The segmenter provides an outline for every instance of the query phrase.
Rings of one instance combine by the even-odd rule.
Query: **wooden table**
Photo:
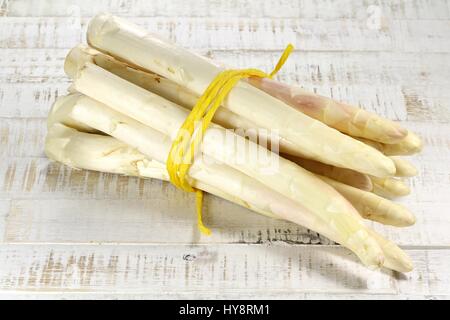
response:
[[[339,0],[198,1],[32,0],[0,0],[0,298],[373,298],[450,298],[450,3],[444,0],[345,1]],[[165,183],[71,169],[49,161],[43,151],[48,110],[57,96],[65,94],[70,82],[63,72],[63,60],[69,49],[84,40],[87,21],[98,11],[108,11],[126,17],[186,47],[234,66],[270,69],[287,43],[293,42],[298,48],[280,74],[280,78],[334,98],[356,104],[402,123],[422,136],[426,144],[424,152],[412,159],[421,174],[409,182],[414,192],[401,201],[417,215],[416,226],[404,229],[376,226],[378,230],[401,245],[413,258],[416,270],[407,274],[366,270],[350,252],[314,233],[290,223],[268,219],[211,196],[206,199],[206,223],[215,233],[210,237],[200,237],[196,228],[193,197]]]

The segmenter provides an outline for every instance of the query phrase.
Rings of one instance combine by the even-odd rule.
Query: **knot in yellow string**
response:
[[[187,180],[187,174],[194,159],[196,149],[201,142],[204,133],[211,123],[215,113],[223,101],[239,80],[250,77],[271,78],[280,70],[294,48],[290,43],[284,51],[273,71],[269,74],[256,69],[226,70],[219,73],[213,80],[198,100],[190,113],[179,130],[176,137],[173,142],[166,162],[167,170],[169,174],[170,180],[175,186],[187,192],[196,192],[196,204],[198,223],[198,227],[203,234],[210,235],[211,231],[202,223],[202,206],[203,194],[201,190],[193,188]]]

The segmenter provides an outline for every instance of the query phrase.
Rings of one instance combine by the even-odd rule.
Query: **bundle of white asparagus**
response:
[[[395,123],[365,111],[271,79],[252,78],[247,81],[240,81],[232,90],[213,118],[214,124],[203,133],[201,146],[188,172],[188,182],[195,188],[218,196],[270,217],[284,219],[309,228],[350,249],[369,267],[383,267],[402,272],[413,270],[411,260],[400,248],[365,225],[363,220],[368,219],[389,225],[402,227],[414,224],[415,218],[406,208],[387,199],[408,194],[410,189],[399,179],[416,175],[416,170],[409,162],[398,156],[420,152],[421,144],[419,137]],[[161,39],[129,22],[107,14],[100,14],[90,22],[87,37],[89,46],[80,45],[71,50],[65,61],[65,71],[73,81],[69,95],[58,98],[49,114],[46,150],[48,157],[72,167],[169,181],[166,162],[174,138],[199,97],[223,67],[216,63]],[[258,158],[242,161],[241,155],[256,151],[276,161],[276,171],[268,173],[263,170],[268,165]]]

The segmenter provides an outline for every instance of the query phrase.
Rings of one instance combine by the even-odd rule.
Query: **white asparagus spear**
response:
[[[397,143],[406,137],[407,131],[398,124],[362,109],[321,96],[305,90],[299,87],[279,82],[271,79],[251,78],[249,82],[258,88],[283,101],[294,108],[340,131],[353,136],[357,136],[389,144]]]
[[[355,137],[355,138],[368,145],[378,150],[384,154],[388,156],[411,155],[418,153],[422,150],[423,146],[421,139],[415,134],[409,131],[407,135],[404,139],[397,143],[393,144],[386,144],[371,140],[363,138]]]
[[[409,272],[413,270],[413,265],[412,261],[408,255],[392,241],[386,239],[379,234],[373,230],[369,228],[368,230],[372,237],[376,239],[378,243],[381,247],[385,255],[384,267],[390,269],[400,272]]]
[[[134,176],[150,176],[157,179],[169,181],[167,171],[162,163],[150,159],[136,149],[110,136],[90,133],[92,130],[80,132],[61,123],[53,123],[48,129],[45,152],[49,158],[63,163],[68,166],[75,168],[92,170]],[[72,105],[69,99],[63,99],[59,98],[58,104]],[[54,105],[53,110],[67,111],[67,108],[62,108]],[[79,98],[79,94],[71,97],[75,99]],[[65,122],[70,120],[66,113]]]
[[[401,227],[410,226],[415,223],[415,219],[414,215],[401,205],[370,192],[364,191],[323,176],[318,176],[332,186],[351,202],[353,206],[357,209],[360,215],[367,219],[373,220],[382,223]]]
[[[223,106],[243,117],[249,119],[262,128],[278,130],[281,137],[289,141],[310,158],[333,165],[347,168],[381,177],[392,175],[396,171],[392,161],[379,152],[360,143],[351,138],[340,133],[336,130],[293,109],[281,101],[242,81],[230,92]],[[172,44],[165,42],[141,28],[122,19],[106,14],[101,14],[91,20],[88,30],[88,42],[92,46],[128,62],[161,75],[185,87],[199,95],[204,91],[213,79],[222,69],[208,60]],[[127,50],[123,49],[128,46]]]
[[[422,150],[423,146],[423,142],[417,135],[410,131],[409,131],[407,135],[404,139],[399,142],[395,144],[383,144],[382,152],[387,155],[412,155],[418,153]]]
[[[400,177],[412,177],[417,175],[417,170],[412,163],[409,162],[409,161],[398,156],[390,156],[391,160],[393,161],[396,168],[396,171],[395,176]]]
[[[94,64],[132,83],[154,93],[183,107],[191,109],[195,104],[198,98],[196,94],[172,81],[154,73],[141,70],[131,66],[126,63],[86,45],[81,44],[71,49],[67,55],[64,64],[64,70],[68,76],[73,77],[82,66],[87,62]],[[229,110],[222,108],[217,111],[214,120],[218,123],[216,117],[222,113],[228,114],[231,113]],[[238,116],[234,113],[234,117]],[[224,117],[229,117],[229,114]]]
[[[172,102],[188,109],[192,109],[198,99],[196,94],[170,80],[153,73],[134,68],[123,62],[118,60],[111,56],[85,45],[80,45],[73,48],[66,57],[64,68],[67,75],[74,79],[78,69],[82,68],[84,64],[88,62],[96,65],[136,85],[160,96]],[[276,137],[272,142],[272,135],[267,134],[265,130],[258,130],[258,126],[249,120],[225,108],[219,108],[213,117],[213,122],[218,124],[228,129],[242,129],[235,132],[244,135],[254,141],[267,141],[269,145],[278,145],[281,152],[299,156],[305,156],[297,147],[288,141]]]
[[[404,183],[401,180],[389,177],[390,178],[383,178],[371,177],[372,182],[373,184],[373,188],[372,192],[383,197],[389,198],[393,198],[408,195],[410,192],[410,188]]]
[[[130,175],[141,177],[168,180],[168,174],[163,163],[150,159],[135,149],[109,136],[94,134],[83,133],[60,124],[55,124],[50,128],[46,141],[46,152],[51,159],[61,162],[71,167]],[[274,211],[284,216],[296,215],[299,210],[296,204],[286,198],[282,199],[276,192],[269,191],[259,183],[242,183],[243,188],[238,190],[240,197],[233,196],[197,180],[192,180],[196,187],[264,215],[276,218]],[[383,266],[400,272],[407,272],[412,270],[412,264],[410,258],[394,244],[369,229],[371,234],[381,246],[386,258]],[[222,176],[226,185],[236,186],[237,176],[243,175],[235,170],[232,175],[227,175]],[[239,198],[248,193],[254,196],[249,197],[256,202],[250,203]],[[250,178],[244,176],[243,181]]]
[[[76,103],[80,96],[79,94],[69,94],[71,95],[62,96],[57,99],[54,103],[49,113],[47,121],[47,128],[51,128],[55,123],[61,123],[67,126],[83,132],[87,132],[98,133],[99,131],[92,128],[67,116],[67,112],[65,110],[64,106],[68,105],[72,105]]]
[[[355,217],[356,211],[339,193],[309,173],[298,167],[297,172],[287,172],[291,180],[288,184],[293,190],[289,192],[280,192],[288,196],[300,206],[305,208],[311,214],[302,215],[303,219],[312,219],[316,222],[302,221],[309,224],[304,226],[316,231],[318,222],[320,228],[331,229],[328,233],[333,232],[340,236],[338,241],[335,236],[329,238],[346,246],[356,253],[365,264],[369,266],[383,265],[383,255],[376,241],[369,236],[366,229],[361,220]],[[114,111],[104,104],[81,95],[75,105],[63,105],[69,117],[110,135],[135,147],[141,152],[158,161],[164,162],[168,154],[171,143],[169,136],[155,130],[121,113]],[[211,187],[218,183],[217,188],[224,190],[225,186],[220,183],[221,179],[215,177],[224,173],[222,169],[206,170],[201,164],[212,160],[202,161],[197,165],[198,157],[189,171],[189,175],[194,179],[203,173],[202,179],[209,179]],[[259,180],[269,188],[275,190],[284,189],[279,180],[287,175],[271,175],[271,182],[268,186],[266,178]],[[132,101],[135,108],[140,109],[136,99],[132,99],[128,96],[123,96],[122,102]],[[298,182],[306,183],[306,189],[297,189]],[[293,194],[302,199],[307,199],[306,203],[301,203],[292,196]],[[278,215],[281,217],[299,224],[299,217],[295,220]],[[205,140],[208,140],[208,130],[205,135]],[[289,164],[296,167],[293,163],[283,160]],[[96,90],[102,91],[101,87],[97,86]],[[300,181],[292,181],[296,176]],[[148,110],[141,109],[146,115]],[[255,171],[251,172],[256,176]]]
[[[322,175],[343,183],[365,191],[373,191],[373,186],[371,178],[367,175],[350,169],[340,168],[325,164],[312,160],[297,157],[290,155],[284,155],[282,156],[296,163],[307,170],[316,174]]]

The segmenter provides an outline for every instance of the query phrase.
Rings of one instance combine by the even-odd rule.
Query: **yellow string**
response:
[[[204,133],[211,123],[215,113],[228,94],[241,79],[250,77],[271,78],[280,70],[294,48],[290,43],[284,51],[273,71],[269,74],[256,69],[228,70],[219,73],[214,79],[196,103],[192,110],[180,128],[172,144],[166,163],[168,173],[172,184],[187,192],[196,192],[196,204],[198,224],[199,229],[203,234],[210,235],[211,230],[204,226],[202,219],[202,212],[203,192],[192,187],[187,180],[187,174],[195,156],[195,151],[201,142]],[[197,129],[198,123],[202,125]]]

